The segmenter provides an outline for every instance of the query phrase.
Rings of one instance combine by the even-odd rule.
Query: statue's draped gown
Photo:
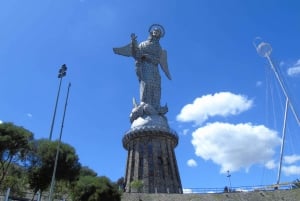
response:
[[[148,40],[139,44],[138,48],[140,59],[139,57],[136,63],[136,72],[139,79],[140,85],[140,101],[152,105],[156,109],[160,109],[161,87],[161,79],[158,67],[159,62],[162,49],[158,41],[159,40]]]

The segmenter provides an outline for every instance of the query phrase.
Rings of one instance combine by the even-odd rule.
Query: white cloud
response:
[[[268,169],[273,169],[277,167],[277,165],[274,160],[270,160],[265,163],[265,167]]]
[[[184,129],[182,132],[183,135],[187,135],[189,131],[189,129]]]
[[[283,166],[282,169],[283,173],[287,176],[296,175],[300,175],[300,166],[292,165],[290,166]]]
[[[262,85],[262,81],[257,81],[256,84],[257,87],[260,87]]]
[[[295,76],[300,75],[300,58],[293,66],[288,68],[287,73],[289,76]]]
[[[295,155],[284,156],[284,163],[287,164],[292,164],[298,161],[300,161],[300,155],[297,155],[293,154]]]
[[[197,166],[197,162],[193,159],[189,159],[187,162],[187,165],[190,167],[196,167]]]
[[[296,67],[292,67],[287,70],[288,75],[291,76],[295,76],[300,74],[300,66]]]
[[[216,122],[214,123],[208,124],[194,131],[192,135],[192,143],[195,149],[195,154],[200,157],[206,160],[211,160],[215,163],[221,166],[220,172],[225,173],[228,169],[232,172],[244,168],[247,170],[253,165],[259,163],[264,164],[272,160],[272,158],[275,152],[275,148],[280,144],[281,140],[277,135],[276,131],[271,130],[262,125],[255,126],[250,123],[233,125],[226,123]]]
[[[2,122],[4,121],[0,120],[0,124],[4,123]]]
[[[221,92],[219,93],[205,95],[199,98],[196,98],[192,104],[188,104],[183,107],[179,115],[177,115],[177,120],[183,122],[193,122],[200,126],[204,122],[210,117],[217,116],[221,116],[226,117],[230,115],[236,115],[251,108],[253,101],[242,95],[237,95],[230,92]]]
[[[30,113],[25,114],[27,115],[27,117],[31,118],[32,116],[32,114]]]

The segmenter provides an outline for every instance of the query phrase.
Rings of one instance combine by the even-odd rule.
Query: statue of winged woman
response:
[[[164,114],[168,111],[167,106],[162,107],[160,106],[161,92],[161,79],[158,66],[160,65],[167,78],[171,80],[171,76],[168,68],[167,57],[167,52],[161,46],[159,42],[160,38],[164,36],[165,32],[164,28],[158,24],[152,24],[149,29],[149,36],[147,40],[142,42],[139,45],[136,39],[138,37],[134,34],[131,34],[131,43],[123,47],[117,48],[113,48],[114,53],[125,56],[132,57],[135,59],[135,68],[140,87],[140,98],[141,104],[146,104],[152,106],[158,114]]]

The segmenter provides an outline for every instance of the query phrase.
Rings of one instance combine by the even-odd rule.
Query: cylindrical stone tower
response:
[[[127,164],[126,168],[125,185],[125,192],[131,192],[136,190],[131,188],[130,183],[135,180],[139,180],[143,181],[143,185],[142,192],[147,193],[182,193],[182,188],[174,149],[178,143],[178,137],[176,133],[169,128],[166,118],[158,115],[154,116],[152,115],[145,118],[140,118],[133,122],[131,129],[127,132],[123,138],[123,147],[128,150]]]
[[[159,71],[159,65],[167,77],[171,79],[167,61],[167,51],[161,48],[159,41],[165,34],[164,28],[158,24],[153,24],[149,29],[149,36],[147,40],[138,44],[136,38],[138,37],[134,34],[131,34],[131,43],[121,48],[112,48],[116,54],[135,58],[135,69],[140,87],[140,104],[136,103],[135,98],[133,103],[134,107],[130,115],[131,127],[129,131],[124,134],[123,141],[123,146],[128,152],[125,181],[125,192],[132,192],[137,190],[132,188],[130,184],[133,181],[139,180],[143,182],[142,192],[147,193],[182,193],[182,188],[174,150],[178,143],[178,137],[176,133],[170,129],[165,115],[168,111],[167,106],[160,106],[161,90],[161,79]]]

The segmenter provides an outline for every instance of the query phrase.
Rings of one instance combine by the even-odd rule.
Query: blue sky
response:
[[[167,115],[170,125],[180,136],[179,146],[175,149],[183,188],[198,188],[223,187],[228,184],[227,169],[231,174],[231,186],[238,186],[272,184],[276,182],[285,98],[266,59],[259,56],[253,45],[253,40],[258,36],[273,46],[272,60],[280,71],[297,114],[300,114],[300,100],[298,95],[300,80],[300,11],[300,3],[296,1],[263,0],[241,1],[236,0],[220,1],[202,0],[178,1],[168,0],[164,1],[82,0],[28,0],[24,1],[10,0],[1,0],[0,5],[0,89],[1,93],[0,106],[0,122],[11,122],[29,129],[35,134],[35,138],[48,138],[59,81],[56,74],[63,63],[68,66],[67,76],[63,80],[53,136],[58,140],[68,82],[72,83],[64,127],[62,140],[75,147],[82,164],[115,181],[124,175],[127,154],[121,143],[123,135],[130,127],[129,117],[132,107],[132,97],[139,98],[138,83],[134,70],[134,59],[113,54],[112,48],[129,44],[131,33],[136,33],[139,43],[147,38],[149,25],[156,23],[163,25],[166,31],[165,37],[161,39],[161,46],[168,51],[169,68],[173,78],[170,82],[162,73],[162,94],[161,105],[167,103],[169,108]],[[289,110],[284,161],[281,182],[292,181],[300,177],[299,125]]]

